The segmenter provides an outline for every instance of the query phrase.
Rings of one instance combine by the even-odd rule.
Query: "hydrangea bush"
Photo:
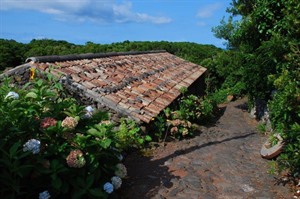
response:
[[[216,104],[211,100],[207,98],[204,99],[192,94],[188,95],[184,95],[185,92],[188,92],[184,89],[182,89],[182,96],[178,99],[177,103],[172,108],[168,107],[160,114],[157,118],[153,119],[153,123],[154,129],[153,127],[154,134],[159,140],[163,139],[164,140],[169,136],[177,139],[181,139],[186,138],[192,136],[196,129],[194,124],[201,123],[205,123],[211,119],[216,108]]]
[[[1,117],[0,124],[0,192],[1,198],[38,198],[42,199],[55,198],[107,198],[110,193],[121,187],[122,178],[126,177],[126,167],[120,163],[123,151],[131,147],[141,147],[146,138],[140,135],[140,128],[132,121],[123,119],[119,126],[109,120],[109,113],[97,111],[91,106],[83,107],[74,99],[70,97],[63,91],[62,86],[49,75],[47,80],[34,80],[20,88],[11,85],[9,79],[5,80],[0,87],[0,113]]]

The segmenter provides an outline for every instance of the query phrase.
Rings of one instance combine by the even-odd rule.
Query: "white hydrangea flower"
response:
[[[87,106],[85,109],[86,111],[91,113],[94,112],[94,108],[91,106]]]
[[[120,177],[121,178],[125,178],[127,175],[127,170],[125,166],[126,165],[124,165],[121,163],[120,163],[116,165],[116,168],[115,175]]]
[[[8,98],[19,99],[19,94],[15,92],[11,91],[6,95],[5,99]]]
[[[85,106],[85,112],[86,112],[82,117],[82,119],[88,119],[92,117],[94,110],[95,109],[91,106],[87,106],[86,108]]]
[[[121,187],[122,183],[122,179],[120,177],[116,176],[115,176],[111,178],[112,184],[114,188],[115,189],[119,189]]]

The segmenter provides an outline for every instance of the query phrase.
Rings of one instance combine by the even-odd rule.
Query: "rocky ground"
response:
[[[231,102],[220,107],[224,112],[215,123],[206,127],[199,127],[199,133],[193,138],[180,141],[173,141],[162,144],[153,150],[150,156],[143,156],[137,153],[134,153],[127,156],[124,162],[128,170],[128,178],[123,182],[122,189],[115,193],[111,198],[128,199],[168,199],[172,198],[181,199],[228,199],[252,198],[267,199],[293,198],[293,195],[288,186],[278,185],[275,177],[267,173],[270,170],[269,161],[261,158],[260,151],[262,145],[267,137],[256,131],[256,121],[248,117],[246,99]]]

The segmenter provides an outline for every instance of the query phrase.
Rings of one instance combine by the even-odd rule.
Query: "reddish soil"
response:
[[[213,125],[207,126],[203,126],[199,127],[199,131],[194,138],[178,141],[174,141],[161,144],[152,150],[150,156],[143,156],[139,153],[133,153],[127,156],[124,161],[128,171],[128,177],[124,181],[121,190],[112,195],[111,198],[126,199],[165,199],[163,198],[190,199],[230,199],[251,198],[269,199],[292,198],[293,195],[288,186],[278,185],[276,180],[276,176],[271,175],[267,172],[270,170],[269,161],[261,158],[260,153],[261,146],[267,138],[256,131],[256,121],[249,118],[247,111],[246,99],[242,99],[219,106],[224,112]]]

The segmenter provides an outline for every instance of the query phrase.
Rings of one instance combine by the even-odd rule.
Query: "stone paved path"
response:
[[[292,194],[287,186],[277,185],[274,177],[268,174],[269,166],[268,161],[261,158],[259,152],[263,142],[266,138],[255,131],[256,122],[250,119],[245,109],[245,100],[239,100],[223,106],[224,113],[216,123],[210,127],[201,127],[201,133],[192,139],[166,143],[166,146],[160,146],[154,150],[151,157],[146,157],[136,154],[129,155],[124,162],[128,170],[128,177],[124,182],[121,189],[118,193],[117,198],[140,199],[174,199],[233,199],[248,198],[269,199],[292,198]]]

